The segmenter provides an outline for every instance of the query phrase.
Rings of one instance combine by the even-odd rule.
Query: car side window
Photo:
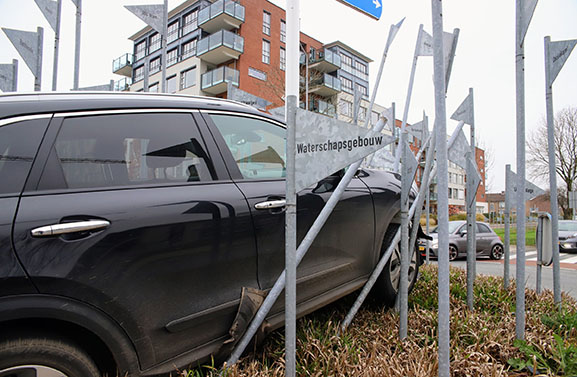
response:
[[[211,117],[224,139],[238,166],[243,177],[247,179],[259,179],[282,178],[286,176],[286,131],[284,127],[263,120],[241,116],[212,114]]]
[[[491,231],[489,227],[484,224],[478,223],[477,224],[477,229],[479,233],[491,233]]]
[[[198,129],[190,114],[178,113],[147,113],[145,114],[123,114],[77,117],[66,118],[63,122],[53,150],[59,160],[67,188],[92,188],[147,184],[180,183],[212,180],[211,165]]]
[[[21,192],[43,135],[48,124],[48,119],[36,119],[9,124],[0,127],[0,178],[0,194],[17,195]]]

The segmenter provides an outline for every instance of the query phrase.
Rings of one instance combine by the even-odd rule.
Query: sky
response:
[[[446,100],[448,133],[456,127],[457,122],[448,119],[473,87],[475,103],[475,126],[478,140],[493,158],[493,167],[488,172],[488,188],[492,193],[504,190],[505,164],[510,164],[516,172],[515,0],[444,0],[443,5],[443,25],[445,32],[460,28],[458,44]],[[389,107],[392,102],[396,104],[397,118],[401,120],[406,104],[409,78],[419,25],[423,23],[425,31],[432,35],[431,1],[425,0],[382,0],[383,12],[380,20],[374,20],[334,0],[300,0],[301,31],[325,43],[339,40],[374,60],[369,67],[371,93],[374,85],[390,26],[407,17],[389,51],[376,99],[377,104]],[[83,13],[80,73],[80,87],[106,84],[122,77],[112,74],[112,60],[134,49],[129,37],[146,25],[126,9],[124,5],[160,3],[160,0],[83,0]],[[577,0],[540,0],[525,39],[525,81],[526,131],[527,137],[541,125],[546,114],[545,97],[544,36],[550,36],[553,41],[577,38]],[[0,0],[0,26],[34,32],[38,26],[44,27],[44,53],[42,83],[43,91],[51,88],[54,45],[54,33],[33,0]],[[423,110],[429,115],[431,128],[434,116],[433,57],[419,57],[408,114],[408,123],[420,122]],[[71,0],[63,0],[63,10],[58,73],[58,91],[66,91],[73,87],[75,8]],[[569,58],[553,85],[554,112],[570,106],[577,107],[577,51]],[[33,91],[33,76],[5,35],[0,32],[0,64],[11,63],[14,58],[19,59],[19,91]],[[276,4],[286,9],[286,0],[271,0]],[[170,10],[184,1],[169,0]],[[544,188],[544,182],[536,182]]]

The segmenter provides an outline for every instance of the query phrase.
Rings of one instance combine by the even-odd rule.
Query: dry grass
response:
[[[451,376],[532,376],[531,368],[537,367],[545,375],[573,375],[572,369],[559,367],[563,354],[577,365],[577,302],[564,295],[564,307],[560,315],[553,302],[551,291],[539,295],[528,289],[526,296],[526,344],[515,343],[515,286],[504,291],[501,278],[481,276],[476,280],[476,311],[470,312],[466,305],[466,276],[462,270],[451,269]],[[348,297],[322,310],[299,320],[297,332],[297,376],[437,376],[437,268],[423,265],[419,282],[410,296],[408,339],[402,342],[398,338],[398,315],[392,310],[381,309],[375,302],[366,304],[345,334],[338,335],[339,324],[356,297]],[[261,347],[248,355],[226,372],[225,376],[284,376],[284,339],[282,330],[269,336]],[[183,374],[183,376],[215,376],[219,373],[211,368],[200,368]],[[508,361],[516,359],[523,363],[522,370],[515,370]],[[563,343],[558,343],[554,338],[555,333],[560,334]],[[543,320],[544,316],[553,316],[549,322]],[[538,353],[533,355],[522,346]],[[566,317],[574,321],[566,323]],[[547,363],[552,365],[547,371]]]

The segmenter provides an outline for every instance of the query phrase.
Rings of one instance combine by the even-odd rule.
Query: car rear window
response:
[[[63,172],[66,188],[91,188],[139,185],[209,181],[213,179],[212,168],[198,129],[190,114],[166,113],[149,113],[145,114],[123,114],[77,117],[68,118],[64,120],[55,144],[54,149]]]
[[[48,119],[36,119],[9,124],[0,127],[0,195],[18,195],[22,190],[31,167],[40,143],[48,123]]]

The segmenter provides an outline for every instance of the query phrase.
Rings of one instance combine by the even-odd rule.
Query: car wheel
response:
[[[400,271],[401,267],[400,248],[400,242],[395,247],[390,258],[376,282],[373,288],[373,291],[378,300],[390,307],[394,306],[396,299],[401,275]],[[413,245],[410,251],[410,260],[408,277],[409,287],[409,292],[411,291],[417,279],[419,266],[419,257],[416,245]],[[391,243],[400,224],[391,224],[386,232],[381,250],[381,256],[385,253],[388,247]]]
[[[497,245],[494,245],[492,249],[491,248],[490,258],[494,260],[500,260],[502,257],[504,252],[503,250],[503,246],[499,244],[495,244]]]
[[[59,340],[30,337],[4,341],[0,343],[0,377],[100,377],[101,374],[92,359],[83,351],[77,347],[67,342]]]
[[[456,246],[451,244],[449,246],[449,260],[452,261],[456,260],[458,257],[458,250]]]

